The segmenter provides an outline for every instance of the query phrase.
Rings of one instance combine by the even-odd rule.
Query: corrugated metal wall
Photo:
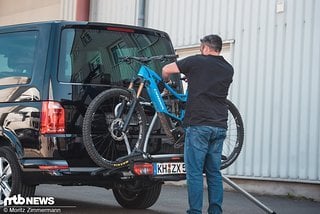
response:
[[[63,20],[68,20],[72,21],[76,20],[76,0],[62,0],[60,4],[61,4],[60,9],[60,15]]]
[[[90,21],[102,21],[111,23],[115,23],[126,24],[135,25],[136,23],[136,1],[138,0],[91,0],[90,11]]]
[[[224,40],[234,40],[233,64],[235,69],[235,75],[230,94],[230,98],[238,107],[244,119],[246,132],[244,149],[236,162],[224,172],[230,175],[258,178],[292,180],[319,183],[320,178],[320,15],[320,1],[314,0],[189,0],[147,0],[146,9],[146,26],[167,31],[171,37],[175,47],[180,48],[199,44],[199,38],[210,33],[220,34]],[[117,0],[117,7],[108,3],[101,4],[113,8],[111,13],[95,17],[95,21],[112,21],[115,15],[121,20],[119,6],[124,3]],[[132,6],[131,10],[136,12],[136,1],[125,1]],[[277,3],[284,7],[284,11],[276,13]],[[135,16],[131,15],[130,21],[124,22],[129,24],[136,23]],[[103,7],[99,4],[99,10],[103,11]]]
[[[66,20],[72,20],[72,21],[76,20],[76,11],[75,6],[76,8],[76,0],[62,0],[60,4],[60,13],[61,19]]]

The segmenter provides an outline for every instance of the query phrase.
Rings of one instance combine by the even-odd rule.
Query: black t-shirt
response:
[[[221,56],[205,55],[196,55],[188,57],[177,62],[178,67],[181,73],[185,74],[188,80],[188,96],[184,121],[183,120],[184,126],[203,125],[227,128],[228,110],[225,101],[228,94],[228,90],[231,83],[234,71],[232,66]]]

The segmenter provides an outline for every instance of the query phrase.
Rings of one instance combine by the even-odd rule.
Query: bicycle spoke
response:
[[[100,151],[102,146],[103,146],[103,144],[105,141],[103,137],[99,136],[95,138],[98,140],[94,140],[94,144],[98,152]]]
[[[115,153],[116,155],[116,147],[115,143],[117,143],[113,140],[111,140],[109,144],[106,148],[102,154],[103,157],[109,158],[111,160],[115,160],[116,156]],[[106,155],[103,155],[104,154],[106,153]],[[106,152],[107,150],[107,154]]]
[[[132,135],[139,136],[139,140],[144,139],[145,133],[146,119],[142,108],[139,103],[135,107],[132,117],[125,131],[123,132],[122,127],[125,122],[131,107],[131,96],[128,91],[121,89],[111,89],[103,92],[95,98],[89,106],[85,116],[83,125],[84,129],[83,133],[85,146],[91,158],[97,165],[108,168],[113,168],[118,166],[114,164],[120,157],[129,155],[134,145],[130,143],[133,139]],[[129,138],[127,144],[124,140],[125,137]],[[121,115],[116,117],[119,110]],[[89,125],[90,129],[86,129],[86,125]],[[127,134],[124,137],[124,132]],[[143,119],[141,116],[142,113]]]

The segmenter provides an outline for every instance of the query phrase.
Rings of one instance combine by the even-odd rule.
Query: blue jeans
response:
[[[186,129],[184,156],[186,169],[189,209],[187,213],[191,214],[202,213],[203,199],[203,172],[206,173],[208,188],[208,195],[209,203],[208,214],[217,214],[222,213],[223,190],[222,177],[220,170],[222,149],[223,147],[223,142],[226,136],[226,129],[217,127],[205,126],[191,126]]]

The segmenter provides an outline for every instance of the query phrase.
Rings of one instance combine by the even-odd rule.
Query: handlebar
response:
[[[175,59],[179,56],[177,55],[157,55],[159,56],[144,57],[128,56],[119,57],[120,60],[127,63],[131,63],[133,59],[134,60],[137,61],[141,63],[148,63],[153,60],[156,60],[165,61],[169,59]]]

